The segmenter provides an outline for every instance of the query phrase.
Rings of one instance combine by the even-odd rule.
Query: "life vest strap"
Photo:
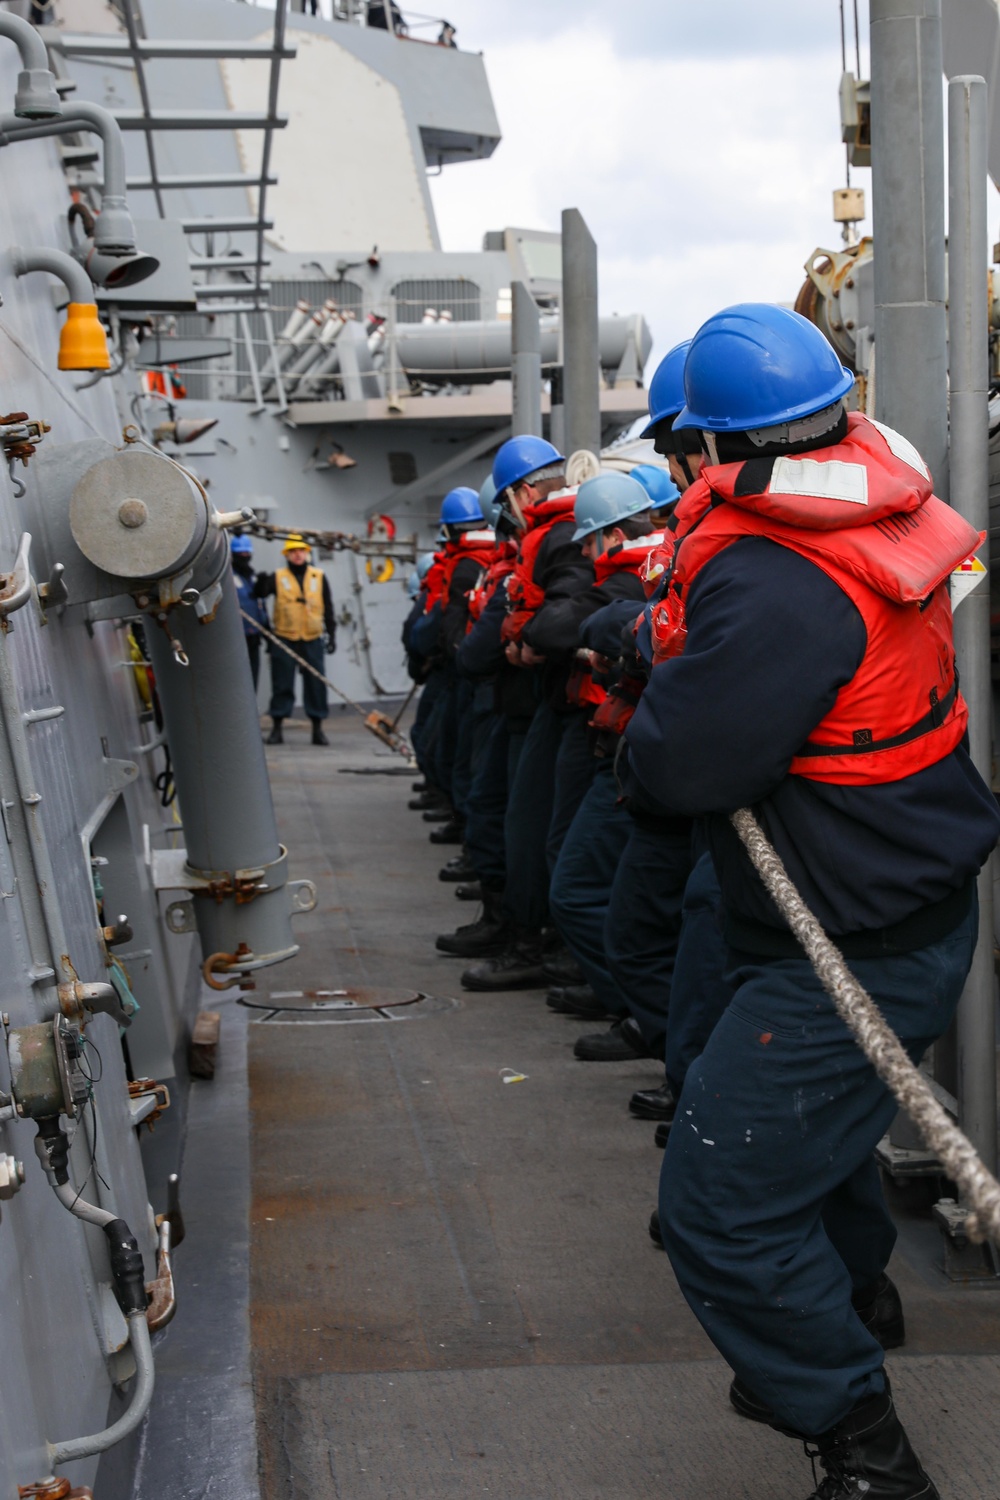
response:
[[[908,729],[897,735],[876,741],[872,739],[870,730],[854,730],[853,743],[849,745],[825,745],[809,741],[797,752],[796,758],[801,758],[866,754],[897,748],[910,742],[941,726],[956,701],[959,689],[957,670],[951,686],[943,699],[938,700],[937,687],[931,689],[930,696],[931,707],[925,715]]]

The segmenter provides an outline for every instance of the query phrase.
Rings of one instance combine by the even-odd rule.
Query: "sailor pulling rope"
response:
[[[983,1165],[970,1141],[950,1118],[935,1097],[925,1076],[915,1067],[872,999],[853,975],[844,960],[794,886],[781,859],[750,810],[743,808],[732,814],[731,821],[772,898],[811,961],[816,974],[866,1057],[957,1185],[970,1209],[965,1229],[971,1240],[1000,1242],[1000,1183]]]
[[[282,640],[241,608],[240,613],[254,628],[274,645],[293,658],[302,671],[310,673],[329,688],[363,719],[366,727],[378,738],[396,752],[408,759],[412,758],[412,750],[405,738],[398,732],[397,727],[413,695],[416,684],[410,691],[394,720],[377,711],[368,712],[327,677],[305,661]]]

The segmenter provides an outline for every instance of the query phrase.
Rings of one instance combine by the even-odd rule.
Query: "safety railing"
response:
[[[230,399],[283,408],[291,402],[389,399],[421,389],[461,386],[461,374],[445,368],[411,377],[407,367],[414,336],[433,327],[435,342],[447,338],[447,327],[478,322],[482,314],[480,290],[473,282],[443,279],[402,285],[417,296],[389,296],[368,301],[361,286],[351,281],[274,282],[269,310],[178,315],[159,319],[150,342],[153,358],[143,362],[149,385],[168,397],[208,400]],[[192,339],[228,340],[218,355],[193,362],[183,357]],[[170,360],[170,344],[176,340],[180,358]]]
[[[292,10],[329,20],[342,21],[379,30],[389,31],[406,40],[430,43],[451,48],[456,48],[456,28],[444,17],[428,15],[401,7],[392,0],[293,0]],[[250,0],[251,4],[271,9],[271,0]]]

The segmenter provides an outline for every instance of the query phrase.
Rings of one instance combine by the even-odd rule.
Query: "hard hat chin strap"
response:
[[[504,492],[505,508],[516,527],[522,531],[527,531],[527,522],[523,512],[516,498],[513,487],[508,487]]]

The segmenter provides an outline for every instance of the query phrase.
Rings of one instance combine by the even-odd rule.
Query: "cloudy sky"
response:
[[[845,163],[839,136],[840,0],[451,0],[444,2],[463,49],[483,52],[504,139],[490,161],[452,166],[432,182],[443,247],[449,250],[480,248],[483,231],[509,224],[558,230],[562,207],[580,208],[598,243],[602,312],[644,312],[655,337],[654,357],[690,334],[709,313],[732,301],[754,299],[792,302],[803,278],[802,263],[814,248],[841,242],[831,214],[831,190],[844,185]],[[863,75],[867,76],[867,0],[860,0]],[[853,69],[852,0],[848,0],[848,65]],[[851,181],[870,190],[870,171],[854,170]]]

